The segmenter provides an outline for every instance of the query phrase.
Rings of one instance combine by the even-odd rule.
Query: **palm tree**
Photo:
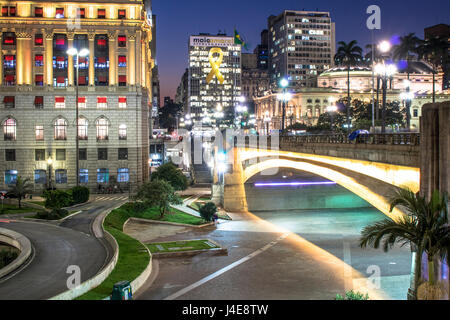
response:
[[[347,130],[350,131],[350,108],[351,104],[350,89],[350,70],[351,66],[357,65],[359,63],[363,60],[362,53],[362,48],[357,45],[357,40],[353,40],[348,43],[341,41],[338,43],[339,47],[337,52],[334,58],[336,64],[339,65],[346,66],[347,70],[347,85],[348,89],[347,104]]]
[[[21,201],[23,197],[24,199],[26,195],[32,192],[32,186],[29,179],[28,178],[24,179],[23,180],[21,176],[18,176],[16,180],[16,184],[12,186],[10,190],[11,193],[18,197],[18,200],[19,208],[21,208]]]
[[[407,69],[406,67],[407,75],[407,80],[410,81],[410,70],[409,66],[412,58],[418,51],[417,49],[421,42],[419,38],[415,36],[415,33],[410,33],[400,38],[400,45],[395,46],[393,55],[396,60],[407,60]],[[411,100],[407,98],[406,103],[406,119],[407,129],[410,130],[410,121],[411,117],[410,114]],[[408,84],[407,91],[409,93],[410,88]]]
[[[444,60],[446,56],[446,51],[449,47],[449,43],[446,38],[442,37],[434,37],[436,38],[431,38],[424,41],[421,44],[418,48],[419,56],[425,59],[430,62],[432,66],[433,82],[433,103],[435,103],[435,76],[437,72],[438,67],[443,65]]]
[[[418,286],[421,278],[421,259],[423,252],[427,253],[428,263],[428,280],[430,285],[435,286],[435,275],[434,260],[438,254],[442,254],[443,250],[444,244],[442,239],[450,234],[450,228],[448,224],[447,208],[448,200],[445,194],[441,195],[438,191],[434,191],[429,202],[426,198],[414,193],[410,190],[398,189],[395,196],[391,202],[391,211],[398,206],[403,207],[406,211],[406,216],[395,221],[391,219],[387,218],[381,221],[365,227],[362,232],[359,245],[363,248],[369,246],[379,249],[381,242],[385,253],[397,243],[399,243],[403,246],[409,244],[417,248],[414,264],[414,268],[410,291],[416,298]]]

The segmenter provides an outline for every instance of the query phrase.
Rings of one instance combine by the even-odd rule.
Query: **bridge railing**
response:
[[[420,133],[395,133],[393,134],[370,134],[358,136],[355,140],[351,141],[348,136],[343,134],[327,135],[318,135],[296,136],[280,136],[280,143],[290,143],[307,144],[311,143],[318,144],[361,144],[384,145],[407,145],[416,146],[420,145]]]

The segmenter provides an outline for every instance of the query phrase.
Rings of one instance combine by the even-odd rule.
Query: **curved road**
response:
[[[29,238],[33,246],[35,256],[27,266],[10,278],[0,279],[0,300],[33,300],[48,299],[67,290],[67,280],[70,275],[66,272],[68,267],[74,265],[79,266],[81,271],[81,283],[91,278],[101,270],[111,256],[110,250],[103,238],[97,238],[93,235],[92,226],[96,216],[119,205],[125,201],[122,197],[106,196],[78,208],[82,213],[66,220],[58,226],[47,223],[43,223],[12,220],[8,222],[0,222],[1,227],[19,232]]]

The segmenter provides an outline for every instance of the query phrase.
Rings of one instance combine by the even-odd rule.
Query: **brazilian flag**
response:
[[[244,41],[241,37],[237,30],[235,28],[234,33],[234,42],[236,45],[240,45],[244,47],[247,51],[247,43],[245,42]]]

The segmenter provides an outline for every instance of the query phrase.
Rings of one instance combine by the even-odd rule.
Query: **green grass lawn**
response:
[[[3,204],[3,211],[0,203],[0,215],[3,214],[15,214],[22,213],[35,212],[38,210],[34,208],[27,207],[23,204],[22,203],[22,208],[19,209],[18,205],[8,204]]]
[[[220,247],[212,243],[207,240],[187,240],[185,241],[166,242],[162,243],[153,243],[146,245],[152,253],[160,253],[179,252],[210,249],[220,248]],[[208,241],[212,246],[208,245]]]
[[[45,203],[45,201],[27,201],[34,204],[39,205],[44,207]]]

